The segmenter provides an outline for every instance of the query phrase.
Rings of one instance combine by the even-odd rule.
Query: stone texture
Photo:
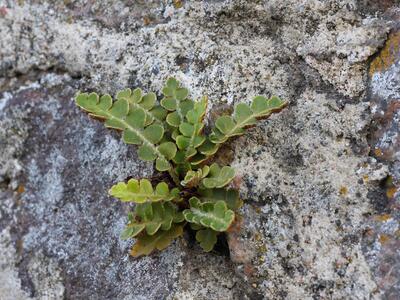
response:
[[[400,259],[396,251],[399,244],[398,182],[399,178],[398,115],[398,48],[399,8],[395,1],[315,0],[221,1],[0,1],[0,237],[0,299],[358,299],[397,299],[400,293],[397,270]],[[72,99],[77,90],[94,90],[113,94],[126,86],[158,91],[166,78],[173,74],[190,89],[194,98],[206,93],[210,98],[209,121],[214,118],[220,106],[227,110],[233,104],[251,99],[256,94],[277,95],[290,102],[286,109],[228,145],[219,159],[227,161],[238,170],[241,196],[245,202],[239,222],[227,238],[228,246],[222,242],[213,253],[203,253],[188,233],[165,251],[136,260],[127,255],[131,242],[118,239],[129,208],[106,195],[112,183],[128,178],[152,175],[154,167],[138,160],[134,147],[123,145],[118,134],[105,129],[99,122],[90,119],[75,107]]]

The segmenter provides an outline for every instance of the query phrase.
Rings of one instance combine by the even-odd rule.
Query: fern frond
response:
[[[215,231],[209,228],[205,228],[207,229],[202,229],[196,232],[196,239],[200,244],[200,245],[204,251],[209,252],[214,248],[214,246],[217,242],[217,238],[218,232]]]
[[[192,109],[194,105],[193,101],[187,98],[189,93],[188,89],[180,87],[180,83],[176,79],[171,77],[167,81],[165,85],[162,90],[164,97],[161,101],[161,106],[169,111],[165,121],[171,126],[177,128],[183,122],[188,111]]]
[[[188,161],[198,153],[197,148],[205,142],[206,138],[202,132],[204,127],[203,120],[207,107],[207,97],[203,97],[200,102],[195,102],[193,109],[189,110],[186,115],[184,120],[179,126],[179,132],[175,138],[179,150],[173,162],[179,163],[183,163]]]
[[[174,187],[171,191],[165,182],[159,182],[154,190],[150,181],[146,179],[142,179],[139,181],[135,179],[130,179],[127,183],[121,182],[111,187],[109,194],[119,199],[124,202],[132,202],[139,203],[164,201],[168,201],[179,198],[179,189]]]
[[[138,88],[132,90],[128,88],[118,92],[116,97],[118,100],[122,99],[126,99],[129,103],[131,109],[133,110],[141,108],[144,110],[146,118],[145,124],[148,125],[154,122],[154,121],[160,124],[162,124],[165,119],[167,112],[162,106],[156,104],[156,94],[151,92],[143,95],[142,89]]]
[[[272,113],[277,112],[284,108],[286,106],[286,102],[277,97],[273,97],[269,99],[262,96],[256,96],[253,100],[250,106],[244,103],[236,104],[234,111],[233,116],[222,116],[217,119],[215,123],[215,127],[210,137],[211,143],[220,144],[226,141],[231,137],[232,137],[244,134],[246,128],[254,126],[257,120],[269,117]]]
[[[159,230],[169,230],[173,223],[181,223],[184,219],[182,213],[177,211],[177,209],[172,203],[168,202],[158,202],[154,203],[145,203],[136,205],[135,213],[123,232],[122,235],[125,239],[135,237],[140,234],[144,229],[147,235],[153,235]]]
[[[191,170],[189,170],[186,174],[184,180],[181,181],[181,185],[186,187],[190,188],[198,186],[201,180],[207,176],[210,170],[210,167],[206,165],[206,166],[195,171]]]
[[[105,127],[123,130],[123,139],[125,143],[139,145],[138,152],[139,158],[146,161],[152,161],[156,160],[156,168],[160,171],[165,171],[173,168],[169,161],[175,156],[177,150],[175,144],[171,142],[165,142],[160,145],[157,144],[162,140],[164,133],[164,128],[158,124],[154,124],[146,125],[146,115],[144,107],[136,108],[131,108],[127,99],[123,97],[114,102],[109,94],[100,97],[95,93],[81,93],[76,96],[76,104],[89,113],[89,115],[105,120]]]
[[[202,180],[202,182],[205,188],[210,188],[208,189],[217,188],[221,188],[225,186],[231,182],[235,175],[235,170],[232,168],[228,166],[223,166],[221,169],[218,164],[214,163],[210,167],[209,173],[208,173],[207,177]]]
[[[236,210],[240,208],[243,204],[243,202],[239,197],[239,193],[238,191],[234,189],[217,188],[211,189],[209,189],[205,188],[207,189],[199,189],[199,197],[202,202],[210,202],[215,203],[221,200],[225,202],[226,203],[228,208],[232,210]]]
[[[133,247],[130,254],[135,257],[143,255],[148,255],[155,250],[162,250],[168,247],[172,242],[175,239],[183,234],[183,225],[177,224],[173,224],[169,230],[165,231],[159,231],[153,235],[148,235],[146,234],[138,238],[137,241]]]
[[[219,232],[226,231],[232,223],[234,219],[234,212],[228,209],[224,201],[218,201],[215,203],[208,202],[206,203],[201,203],[199,199],[195,197],[193,197],[189,200],[190,208],[183,211],[184,216],[186,221],[207,227]]]

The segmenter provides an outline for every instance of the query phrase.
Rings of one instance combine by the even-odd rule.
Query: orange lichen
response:
[[[397,189],[396,187],[391,187],[387,189],[386,194],[389,199],[395,198],[394,197],[395,193],[396,195]]]
[[[369,71],[370,76],[377,72],[381,72],[387,70],[390,66],[394,64],[400,53],[400,31],[390,34],[383,48],[380,52],[371,63]]]
[[[378,157],[382,156],[383,154],[382,150],[380,148],[376,148],[375,150],[374,148],[374,154]]]
[[[173,3],[174,7],[177,9],[181,8],[183,5],[183,1],[181,0],[174,0]]]
[[[22,194],[25,190],[24,186],[23,185],[19,185],[17,189],[17,193],[20,194]]]
[[[347,187],[342,186],[339,191],[339,194],[342,196],[346,196],[348,192],[348,191]]]
[[[382,214],[384,215],[379,215],[374,217],[376,221],[384,222],[392,218],[393,217],[389,214]]]
[[[262,238],[262,236],[258,231],[254,236],[255,241],[260,241]]]
[[[379,237],[379,242],[383,245],[389,242],[390,240],[390,236],[389,236],[385,234],[381,234]]]
[[[143,24],[146,26],[151,24],[151,18],[147,16],[144,16],[143,19]]]

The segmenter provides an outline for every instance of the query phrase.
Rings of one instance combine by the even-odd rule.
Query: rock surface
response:
[[[400,234],[399,191],[400,177],[399,98],[399,47],[400,7],[397,1],[342,0],[196,1],[0,1],[0,299],[367,299],[397,299],[400,294],[399,256]],[[159,91],[166,77],[175,75],[197,97],[206,93],[211,100],[210,120],[218,108],[249,100],[256,94],[277,95],[289,101],[289,107],[228,145],[223,156],[238,170],[241,180],[240,194],[245,203],[241,211],[241,225],[227,237],[228,246],[223,245],[210,254],[204,253],[187,235],[165,251],[135,260],[127,255],[132,242],[118,239],[129,207],[107,196],[107,189],[118,180],[151,175],[154,167],[137,159],[135,148],[122,144],[118,134],[105,129],[99,122],[90,119],[74,106],[73,97],[78,89],[112,93],[127,86]]]

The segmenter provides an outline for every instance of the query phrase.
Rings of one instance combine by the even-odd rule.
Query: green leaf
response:
[[[236,105],[234,110],[233,117],[229,116],[222,116],[217,119],[215,123],[215,127],[210,137],[212,143],[219,144],[224,142],[231,137],[243,134],[245,129],[255,125],[257,119],[261,119],[269,117],[272,113],[277,112],[284,108],[286,103],[276,96],[269,99],[262,96],[256,96],[253,100],[250,106],[243,103]]]
[[[137,257],[143,255],[148,255],[156,249],[158,250],[162,250],[166,248],[170,245],[172,241],[183,234],[183,225],[172,225],[170,229],[166,231],[159,231],[153,235],[149,235],[145,234],[145,235],[139,237],[136,242],[131,251],[131,256]]]
[[[149,110],[153,108],[156,102],[156,94],[152,92],[147,94],[142,97],[142,102],[141,100],[140,104],[144,109]]]
[[[190,137],[195,131],[194,125],[193,125],[189,123],[184,122],[180,124],[179,127],[180,132],[184,135],[182,136]]]
[[[220,132],[226,135],[229,134],[232,136],[238,133],[237,132],[237,131],[242,130],[244,130],[243,129],[239,127],[235,129],[235,125],[236,125],[232,117],[230,116],[222,116],[217,119],[215,124],[217,128],[218,128]],[[239,134],[241,133],[240,131]]]
[[[158,149],[157,144],[163,140],[164,132],[164,128],[159,124],[149,124],[148,119],[149,115],[147,109],[152,105],[155,100],[154,95],[150,93],[142,97],[141,91],[137,89],[132,92],[128,89],[118,93],[118,100],[113,103],[110,95],[104,95],[99,99],[98,95],[94,93],[89,94],[85,93],[78,94],[76,97],[76,104],[80,107],[89,112],[90,115],[105,119],[105,126],[108,127],[123,130],[123,139],[125,143],[139,145],[138,152],[139,158],[148,161],[153,161],[157,159],[156,165],[160,166],[156,169],[164,171],[168,170],[172,167],[169,161],[174,157],[168,158]],[[131,106],[142,103],[142,106]]]
[[[144,129],[143,134],[145,138],[153,144],[155,144],[159,143],[163,136],[164,132],[164,128],[161,126],[156,124],[152,124]]]
[[[131,109],[129,113],[126,117],[125,119],[127,123],[131,126],[135,128],[144,128],[146,124],[146,116],[145,112],[142,108],[138,108],[136,109]]]
[[[98,95],[95,93],[88,94],[86,93],[81,93],[76,96],[76,104],[81,108],[86,111],[90,113],[90,115],[96,117],[105,119],[106,117],[103,112],[104,110],[108,111],[112,106],[112,99],[110,95],[105,95],[103,96],[99,99]]]
[[[183,211],[184,216],[186,221],[207,227],[219,232],[226,231],[232,223],[234,219],[234,212],[228,209],[226,203],[223,201],[218,201],[215,203],[208,202],[206,203],[201,203],[199,199],[195,197],[193,197],[189,200],[190,208]]]
[[[197,153],[197,154],[190,158],[190,164],[193,166],[197,166],[199,165],[208,159],[208,156],[201,154]]]
[[[177,146],[184,154],[183,161],[187,161],[191,158],[197,154],[197,148],[203,144],[206,139],[202,132],[204,125],[202,122],[206,111],[207,105],[207,97],[203,97],[201,101],[194,103],[194,107],[186,113],[186,121],[181,122],[179,125],[179,130],[181,134],[175,137]]]
[[[125,228],[122,232],[120,236],[121,239],[124,240],[128,239],[137,234],[136,232],[135,234],[135,228],[131,226],[132,227],[125,227]]]
[[[141,102],[142,98],[142,90],[139,88],[134,89],[133,91],[129,88],[117,92],[116,98],[119,99],[125,99],[129,101],[127,102],[133,103],[137,103]]]
[[[200,196],[201,197],[199,197],[202,202],[212,202],[214,203],[221,200],[225,202],[226,203],[228,208],[232,210],[236,210],[240,208],[242,206],[243,202],[239,197],[239,192],[234,189],[216,188],[214,189],[201,189],[198,191]]]
[[[146,125],[149,125],[155,121],[161,123],[165,119],[166,113],[164,109],[159,106],[155,106],[156,101],[156,97],[155,93],[150,93],[143,95],[142,90],[138,88],[132,91],[128,88],[117,93],[117,100],[123,99],[127,100],[129,104],[130,109],[133,110],[139,109],[143,109],[145,114]]]
[[[177,152],[177,150],[176,146],[173,142],[167,141],[166,142],[162,142],[158,147],[158,151],[163,155],[165,159],[157,158],[156,163],[156,169],[159,171],[166,171],[171,169],[171,164],[170,166],[169,160],[172,160],[175,156]],[[164,139],[167,140],[169,139]]]
[[[139,181],[135,179],[130,179],[127,183],[121,182],[117,183],[116,185],[112,186],[109,192],[110,195],[119,199],[124,202],[133,202],[138,203],[153,202],[157,202],[162,200],[169,201],[176,198],[176,189],[174,192],[170,191],[166,183],[162,182],[157,184],[155,191],[154,191],[150,181],[146,179],[142,179]]]
[[[193,108],[193,102],[187,98],[189,91],[185,88],[180,87],[180,83],[174,78],[169,78],[166,83],[162,90],[164,97],[161,101],[161,106],[170,112],[167,116],[166,121],[170,126],[177,127],[183,122],[186,115],[189,110]]]
[[[235,175],[235,170],[229,166],[225,166],[221,168],[217,165],[219,164],[213,163],[210,168],[210,171],[207,177],[202,180],[203,185],[207,188],[219,188],[223,187],[229,183],[231,182]]]
[[[173,222],[176,223],[180,223],[184,221],[185,220],[184,217],[183,212],[176,212],[175,216],[174,214]]]
[[[138,148],[138,156],[141,160],[148,161],[154,161],[157,157],[157,155],[156,148],[152,147],[152,145],[150,144],[144,144]]]
[[[165,197],[168,197],[169,195],[169,189],[168,185],[164,182],[159,182],[161,183],[157,184],[156,189],[156,194],[161,195]]]
[[[181,220],[181,213],[178,212],[176,207],[169,202],[155,202],[149,203],[137,204],[133,221],[129,222],[122,234],[124,238],[131,238],[135,237],[143,231],[145,231],[147,235],[153,235],[159,230],[169,230],[174,222]]]
[[[189,223],[191,229],[197,231],[201,229],[205,229],[204,228],[202,225],[200,225],[193,223]]]
[[[235,122],[239,123],[243,123],[245,122],[246,124],[253,125],[256,123],[256,120],[253,115],[253,111],[251,109],[247,104],[243,103],[239,103],[234,111],[234,116]]]
[[[153,115],[155,119],[161,123],[164,121],[167,115],[167,111],[162,107],[163,106],[157,105],[151,110],[150,111],[152,115]]]
[[[206,96],[203,96],[201,100],[199,102],[195,102],[193,108],[193,109],[187,111],[186,118],[189,123],[194,124],[200,123],[202,122],[205,115],[207,109],[208,99]],[[191,134],[187,135],[190,136],[190,135]]]
[[[167,123],[171,126],[174,127],[178,127],[182,121],[180,116],[178,112],[174,111],[174,112],[168,114],[166,118]]]
[[[128,104],[126,101],[122,100],[116,100],[113,105],[109,111],[109,114],[115,118],[121,118],[126,116],[129,110]]]
[[[210,156],[215,154],[219,148],[217,144],[212,143],[209,139],[210,138],[206,138],[205,142],[201,145],[198,147],[198,151],[202,154],[206,156]]]
[[[200,184],[201,179],[205,178],[208,174],[210,170],[209,166],[205,166],[201,169],[199,169],[196,171],[190,170],[187,172],[183,181],[181,181],[181,185],[184,186],[191,188],[192,187],[198,186],[199,182]]]
[[[170,169],[171,169],[171,165],[166,161],[159,158],[157,158],[156,161],[156,169],[159,171],[166,171]]]
[[[170,142],[165,142],[158,146],[159,153],[160,152],[169,160],[175,157],[177,149],[174,143]]]
[[[211,229],[207,228],[202,230],[197,231],[196,235],[196,239],[200,244],[204,251],[209,252],[214,248],[214,246],[217,242],[217,238],[218,232],[215,231]]]
[[[167,115],[166,120],[169,125],[173,127],[179,127],[180,123],[183,122],[184,118],[186,114],[193,106],[193,101],[191,100],[183,100],[185,101],[176,102],[175,101],[176,105],[174,105],[175,109],[172,109],[172,105],[169,109],[171,112]],[[165,103],[162,99],[161,103],[167,110],[167,106],[164,106]]]

